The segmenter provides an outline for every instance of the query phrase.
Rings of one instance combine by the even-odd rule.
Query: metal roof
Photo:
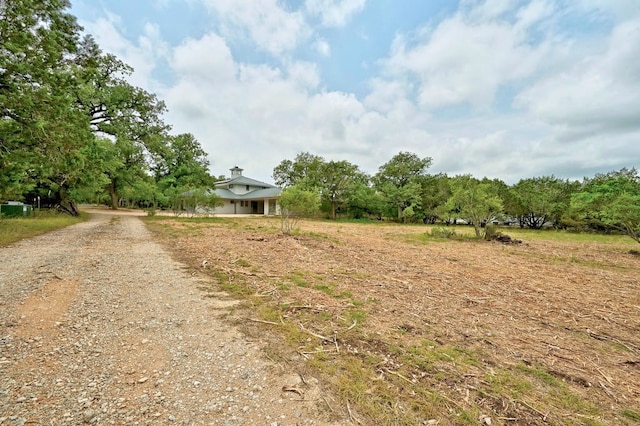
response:
[[[268,188],[251,191],[247,193],[241,194],[237,194],[225,188],[217,188],[212,192],[223,199],[244,200],[274,198],[278,197],[283,189],[273,186]]]
[[[242,176],[239,176],[232,178],[221,181],[216,182],[214,186],[219,187],[227,186],[230,184],[248,185],[253,186],[257,186],[267,188],[275,188],[275,186],[268,183],[263,182]]]

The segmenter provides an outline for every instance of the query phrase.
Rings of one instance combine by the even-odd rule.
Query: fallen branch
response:
[[[348,415],[349,413],[349,418],[354,422],[358,424],[361,424],[360,420],[355,417],[354,416],[351,410],[349,400],[347,399],[346,403],[347,407]]]
[[[247,320],[254,322],[267,324],[274,325],[280,325],[280,324],[275,322],[262,320],[258,319],[251,318],[247,318]]]
[[[353,324],[347,328],[347,332],[348,331],[354,328],[357,324],[357,320],[354,320]]]
[[[295,387],[287,386],[283,386],[282,388],[282,392],[292,392],[298,394],[303,400],[304,398],[304,391]]]
[[[542,420],[546,422],[548,415],[548,414],[543,413],[532,406],[525,401],[523,400],[515,400],[515,402],[518,402],[530,409],[538,414],[542,417]]]
[[[318,334],[306,329],[302,324],[303,323],[299,323],[299,326],[302,331],[307,333],[324,341],[331,342],[335,341],[322,335]]]
[[[618,398],[601,382],[599,381],[598,383],[605,393],[615,401],[618,402]]]
[[[401,374],[386,368],[383,370],[390,374],[394,375],[406,381],[411,384],[414,384],[414,382],[409,379]]]

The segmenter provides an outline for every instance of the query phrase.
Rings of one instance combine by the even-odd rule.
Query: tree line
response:
[[[499,179],[479,178],[467,175],[428,174],[433,159],[408,152],[400,152],[380,167],[375,175],[370,176],[360,170],[357,165],[344,161],[328,161],[320,156],[303,151],[292,160],[284,160],[274,168],[273,177],[277,185],[284,186],[283,200],[295,207],[295,200],[309,200],[312,193],[320,211],[333,220],[340,217],[357,219],[367,217],[385,218],[403,222],[454,224],[460,221],[473,225],[477,237],[484,237],[487,224],[500,223],[535,229],[549,227],[624,233],[640,243],[640,175],[636,169],[623,169],[593,176],[576,181],[549,176],[526,178],[510,186]]]
[[[68,10],[69,0],[13,0],[0,2],[0,201],[21,200],[35,204],[36,199],[44,205],[54,206],[72,215],[78,215],[77,202],[105,202],[116,208],[123,203],[145,206],[171,207],[185,202],[182,193],[203,194],[216,180],[209,174],[207,154],[192,134],[171,134],[171,127],[162,120],[166,106],[155,95],[126,82],[133,69],[115,56],[102,51],[91,35],[81,36],[82,29]],[[202,197],[201,202],[211,202],[210,197]]]

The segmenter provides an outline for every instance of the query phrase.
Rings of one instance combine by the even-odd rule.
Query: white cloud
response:
[[[314,44],[315,49],[323,56],[327,57],[331,55],[331,50],[330,46],[327,41],[321,38],[317,38]]]
[[[554,126],[562,139],[588,138],[603,133],[622,133],[637,130],[640,122],[640,87],[637,83],[640,79],[640,22],[639,18],[617,25],[612,32],[606,51],[586,57],[573,65],[541,80],[522,92],[517,98],[517,104]]]
[[[347,24],[352,18],[356,14],[363,10],[365,6],[366,0],[306,0],[305,5],[306,10],[310,15],[319,16],[323,25],[329,27],[341,27]]]
[[[103,51],[114,54],[126,63],[134,68],[135,72],[130,80],[133,85],[152,91],[160,87],[157,85],[150,85],[153,81],[151,76],[160,59],[167,58],[170,49],[167,43],[162,39],[159,28],[156,24],[150,23],[145,24],[143,33],[139,36],[136,44],[123,35],[123,29],[120,17],[108,12],[106,18],[100,18],[93,22],[80,22],[84,27],[87,33],[92,34]]]
[[[215,12],[222,25],[221,31],[227,36],[233,38],[237,36],[248,36],[251,41],[261,49],[275,55],[279,55],[285,52],[291,51],[310,36],[311,31],[307,26],[301,12],[285,10],[277,0],[202,0],[206,7]]]
[[[389,71],[397,76],[404,74],[418,82],[418,99],[421,105],[429,109],[464,104],[485,108],[491,105],[500,86],[516,83],[532,76],[543,61],[548,49],[548,43],[533,45],[529,42],[528,29],[553,11],[545,2],[537,1],[518,9],[509,9],[513,2],[492,1],[484,3],[480,7],[457,13],[441,22],[434,28],[425,28],[416,43],[411,43],[405,38],[401,37],[396,40],[392,54],[386,63]],[[515,13],[514,22],[497,19],[508,11]]]
[[[223,39],[212,33],[204,36],[200,40],[188,39],[182,42],[182,44],[174,49],[172,64],[173,69],[184,78],[194,78],[200,81],[205,80],[212,81],[216,81],[220,83],[227,83],[236,79],[237,67],[235,63],[230,50]]]

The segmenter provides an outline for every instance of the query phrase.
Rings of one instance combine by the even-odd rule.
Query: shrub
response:
[[[444,238],[449,239],[454,238],[458,236],[455,230],[451,228],[441,227],[443,226],[432,227],[428,234],[429,236],[437,238]]]

